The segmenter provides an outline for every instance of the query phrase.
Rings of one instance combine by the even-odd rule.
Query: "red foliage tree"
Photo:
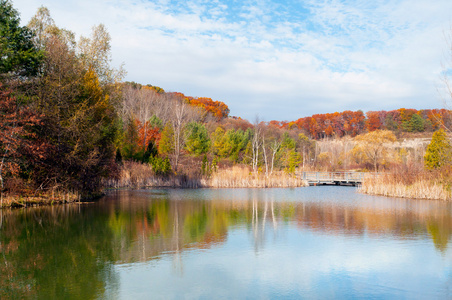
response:
[[[381,123],[379,112],[373,111],[369,111],[371,112],[367,112],[367,121],[366,126],[367,124],[367,129],[369,132],[372,131],[380,129],[382,129],[382,121]]]
[[[4,180],[6,176],[17,176],[20,170],[21,160],[31,153],[34,157],[39,159],[43,157],[43,149],[41,144],[35,141],[36,136],[30,129],[40,123],[40,118],[26,106],[20,107],[15,97],[11,96],[11,91],[5,89],[0,83],[0,181],[2,192],[4,187]]]

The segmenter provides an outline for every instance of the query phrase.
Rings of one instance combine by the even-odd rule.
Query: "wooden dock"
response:
[[[307,181],[311,185],[351,185],[355,186],[362,183],[365,175],[377,175],[372,173],[356,172],[302,172],[302,179]]]

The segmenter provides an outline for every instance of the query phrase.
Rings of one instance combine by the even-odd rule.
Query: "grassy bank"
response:
[[[448,201],[452,200],[451,189],[452,178],[450,170],[430,171],[426,171],[413,168],[404,168],[400,169],[396,169],[389,173],[381,175],[377,177],[366,177],[359,191],[366,194],[416,199],[437,200],[441,200]]]
[[[20,195],[4,194],[0,203],[0,208],[13,207],[26,207],[42,205],[48,205],[68,203],[78,202],[81,200],[81,196],[77,193],[69,192],[56,191],[38,195],[30,195],[26,194]]]

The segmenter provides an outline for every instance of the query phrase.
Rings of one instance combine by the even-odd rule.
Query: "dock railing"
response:
[[[366,176],[377,176],[380,174],[376,173],[362,172],[342,171],[344,172],[302,172],[302,179],[306,181],[310,184],[351,184],[355,185],[357,184],[361,184]]]

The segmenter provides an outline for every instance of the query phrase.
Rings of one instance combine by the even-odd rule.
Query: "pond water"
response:
[[[360,195],[351,187],[310,187],[289,189],[207,189],[189,190],[159,189],[109,192],[107,196],[96,203],[10,210],[0,212],[0,298],[71,299],[228,299],[234,298],[265,299],[348,299],[352,298],[417,299],[452,299],[452,203],[398,199]]]

